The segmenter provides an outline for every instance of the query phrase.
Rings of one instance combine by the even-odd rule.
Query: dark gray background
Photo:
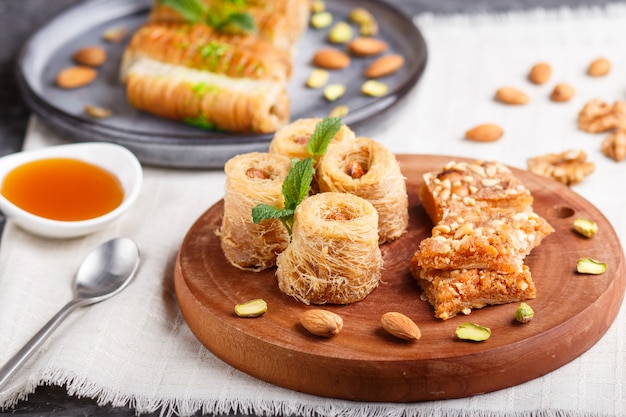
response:
[[[16,58],[22,45],[37,28],[56,14],[78,2],[77,0],[0,0],[0,156],[20,149],[30,113],[20,96],[15,79],[15,68]],[[557,8],[564,5],[575,8],[626,2],[615,0],[391,0],[389,1],[410,15],[426,12],[441,14],[500,12],[516,11],[537,8]],[[134,416],[134,410],[126,408],[99,407],[93,399],[69,397],[63,387],[41,387],[26,401],[22,401],[14,408],[0,413],[0,415],[43,416],[47,415],[74,416]],[[0,213],[0,231],[5,221]],[[155,412],[145,417],[159,416]]]

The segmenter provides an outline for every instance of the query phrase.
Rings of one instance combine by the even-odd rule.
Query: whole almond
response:
[[[365,72],[365,76],[368,78],[377,78],[392,74],[402,67],[404,63],[404,57],[400,55],[396,54],[390,54],[381,57],[372,62]]]
[[[405,315],[398,312],[389,312],[382,315],[381,320],[381,324],[384,330],[396,337],[405,340],[418,340],[421,336],[421,331],[415,322]]]
[[[327,310],[319,309],[314,309],[306,311],[300,315],[300,322],[303,327],[311,333],[318,336],[326,337],[330,337],[339,333],[343,327],[343,319],[337,314]]]
[[[542,62],[543,63],[538,63],[533,66],[530,71],[528,77],[530,81],[536,84],[542,84],[546,83],[549,79],[552,71],[551,67],[548,63]]]
[[[574,88],[570,85],[565,83],[558,83],[554,88],[550,96],[551,100],[558,102],[565,102],[570,100],[574,96],[575,92]]]
[[[482,124],[472,128],[465,133],[465,137],[470,140],[478,142],[492,142],[497,140],[501,138],[503,134],[503,129],[499,126],[495,124]]]
[[[346,67],[350,65],[350,57],[343,52],[336,49],[328,48],[318,50],[313,57],[313,65],[326,69],[341,69]]]
[[[97,75],[97,71],[91,67],[79,66],[74,66],[63,69],[57,76],[56,82],[59,87],[69,89],[81,87],[87,85],[95,80]]]
[[[497,90],[495,96],[496,100],[505,104],[514,105],[523,105],[529,103],[529,96],[524,92],[520,90],[513,87],[502,87]]]
[[[607,59],[603,58],[599,58],[590,63],[587,71],[588,75],[595,77],[600,77],[606,75],[610,71],[611,67],[611,63]]]
[[[78,49],[73,55],[73,59],[77,64],[82,65],[96,67],[100,66],[106,61],[107,57],[106,51],[102,48],[94,46],[89,46]]]
[[[352,40],[347,46],[350,53],[357,56],[370,56],[379,54],[387,50],[388,46],[387,42],[377,38],[367,37],[358,37]]]

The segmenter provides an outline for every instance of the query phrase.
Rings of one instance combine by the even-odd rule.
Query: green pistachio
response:
[[[311,26],[316,29],[320,29],[328,27],[332,24],[333,20],[333,16],[330,12],[324,11],[322,12],[314,13],[311,17]]]
[[[596,275],[603,274],[606,270],[607,266],[606,263],[601,262],[597,260],[587,257],[583,257],[578,260],[576,267],[578,273],[585,274],[591,274]]]
[[[491,336],[491,332],[490,328],[478,325],[478,324],[466,322],[467,323],[463,323],[456,328],[455,334],[458,338],[462,340],[475,341],[483,341],[487,340]]]
[[[331,84],[327,86],[326,86],[324,90],[324,97],[329,101],[334,101],[341,97],[345,92],[346,91],[346,87],[344,85],[340,84]]]
[[[522,323],[527,323],[533,319],[534,313],[533,309],[526,303],[522,302],[518,307],[515,313],[515,318],[517,322]]]
[[[258,317],[264,314],[267,310],[267,303],[262,299],[256,299],[235,305],[235,312],[237,316],[242,317]]]
[[[584,218],[578,218],[574,220],[573,227],[574,230],[583,236],[590,238],[594,236],[597,233],[598,229],[597,223],[591,220]]]

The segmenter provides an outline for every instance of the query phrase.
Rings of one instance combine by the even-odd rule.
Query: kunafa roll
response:
[[[279,219],[265,220],[257,224],[252,221],[251,209],[261,203],[272,205],[280,209],[283,208],[284,202],[282,191],[282,184],[290,169],[290,159],[281,155],[253,152],[232,157],[225,165],[226,181],[224,199],[224,213],[221,226],[217,232],[221,241],[221,246],[226,258],[233,266],[246,270],[260,271],[275,266],[277,255],[285,249],[290,241],[287,230]]]
[[[379,143],[369,138],[363,137],[358,137],[353,140],[330,144],[325,155],[319,160],[316,177],[321,192],[340,192],[354,194],[371,202],[378,212],[378,230],[380,243],[384,243],[398,238],[405,232],[408,225],[409,216],[408,211],[408,196],[405,179],[396,158],[389,150]]]
[[[243,2],[227,2],[219,0],[200,0],[201,4],[204,8],[204,13],[224,18],[233,13],[249,13],[253,19],[256,27],[255,35],[284,50],[292,50],[298,38],[307,27],[310,10],[309,0],[251,0]],[[149,17],[150,22],[186,22],[186,18],[174,9],[164,4],[159,0],[154,0]]]
[[[219,74],[187,68],[145,58],[133,64],[127,74],[126,93],[129,103],[135,108],[165,118],[182,121],[189,124],[205,128],[247,133],[269,133],[288,122],[290,106],[286,88],[283,84],[269,80],[235,79]]]
[[[291,78],[291,57],[285,52],[254,36],[248,35],[239,35],[235,36],[222,33],[207,24],[167,23],[149,23],[140,27],[133,35],[124,52],[121,65],[121,79],[125,82],[126,76],[133,64],[145,58],[231,77],[236,79],[243,78],[283,82]]]
[[[285,293],[306,304],[348,304],[363,300],[379,283],[383,261],[378,242],[377,226],[378,222],[378,213],[371,203],[355,195],[329,192],[318,194],[308,197],[296,208],[291,243],[277,258],[277,275],[279,288]]]
[[[301,118],[281,127],[280,129],[276,131],[269,145],[269,152],[285,155],[291,158],[305,159],[310,156],[307,150],[307,145],[317,126],[323,119],[319,118]],[[342,127],[332,140],[331,143],[335,143],[356,138],[354,133],[347,125],[342,125]]]

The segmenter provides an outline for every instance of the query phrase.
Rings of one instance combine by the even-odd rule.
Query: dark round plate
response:
[[[155,117],[132,108],[126,100],[124,86],[118,81],[119,66],[125,43],[108,43],[102,40],[102,35],[108,28],[125,27],[131,32],[145,22],[151,4],[151,0],[91,0],[69,8],[37,31],[24,46],[18,60],[17,73],[21,90],[27,103],[36,114],[75,141],[91,140],[113,142],[128,147],[145,164],[185,168],[219,168],[231,157],[240,153],[266,150],[272,135],[248,135],[214,132]],[[346,19],[353,7],[364,7],[376,16],[380,29],[380,37],[389,43],[390,51],[404,56],[405,64],[400,71],[383,79],[391,87],[388,95],[379,98],[367,97],[361,93],[360,88],[365,79],[362,74],[367,66],[374,58],[354,58],[349,68],[332,72],[330,82],[346,84],[347,93],[332,104],[323,98],[322,91],[306,88],[305,82],[312,68],[310,61],[314,51],[327,44],[327,30],[308,29],[299,41],[294,59],[294,74],[288,86],[291,103],[291,120],[306,117],[324,117],[338,104],[347,104],[351,112],[343,120],[353,128],[365,126],[401,100],[417,83],[426,65],[427,53],[424,38],[408,17],[387,3],[375,0],[338,0],[326,3],[337,21]],[[97,80],[87,86],[72,90],[64,90],[57,87],[54,80],[60,70],[73,64],[71,57],[75,50],[86,45],[100,45],[108,51],[108,61],[100,68]],[[92,119],[83,110],[86,103],[113,109],[113,115],[106,119]]]

